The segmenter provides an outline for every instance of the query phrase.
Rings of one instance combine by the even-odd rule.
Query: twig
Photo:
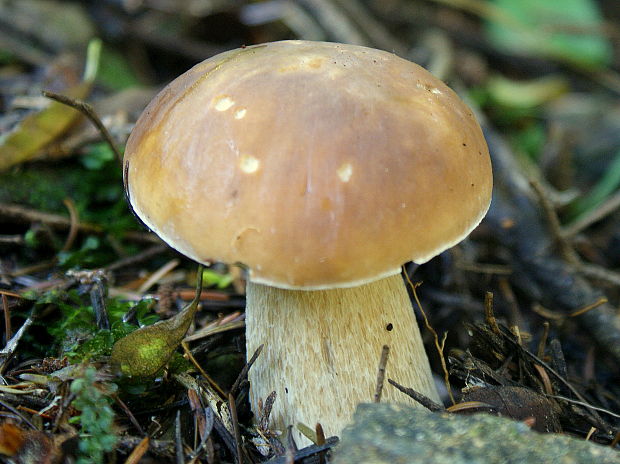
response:
[[[12,218],[25,222],[40,222],[49,225],[50,227],[66,229],[71,227],[71,220],[63,216],[55,214],[42,212],[35,210],[22,207],[22,206],[4,203],[0,203],[0,216]],[[78,229],[83,231],[95,233],[103,233],[103,227],[93,224],[83,223],[78,225]]]
[[[117,261],[103,268],[106,271],[111,271],[141,262],[151,258],[170,249],[166,244],[160,243],[149,248],[133,256],[128,257]]]
[[[475,272],[484,274],[499,275],[510,275],[514,272],[511,267],[506,265],[492,264],[475,263],[471,262],[465,262],[457,261],[455,267],[461,270]]]
[[[383,345],[379,363],[378,371],[377,376],[376,387],[374,395],[374,403],[380,403],[383,388],[385,375],[386,366],[388,361],[389,353],[390,349],[388,345]]]
[[[548,373],[550,373],[561,383],[569,389],[572,394],[586,405],[587,403],[583,396],[566,380],[564,376],[559,373],[554,369],[547,363],[530,352],[526,349],[521,346],[511,337],[505,337],[505,341],[506,340],[514,345],[526,356],[546,369]],[[592,413],[592,417],[597,421],[603,421],[596,413]],[[551,346],[553,349],[553,340]]]
[[[616,418],[620,419],[620,414],[612,412],[606,409],[592,405],[583,400],[580,401],[557,395],[544,395],[552,398],[562,400],[570,403],[582,406],[587,409],[598,411]]]
[[[202,413],[203,416],[198,416],[199,422],[200,442],[197,448],[188,456],[190,460],[196,459],[207,447],[211,433],[214,427],[215,419],[213,410],[211,407],[203,408],[201,406],[200,411],[194,411],[195,414]],[[189,392],[194,390],[187,390]]]
[[[116,156],[116,157],[121,167],[123,164],[123,156],[117,148],[111,135],[96,113],[93,107],[89,104],[81,100],[72,98],[64,95],[48,91],[43,91],[42,94],[46,97],[71,107],[79,111],[87,117],[99,131]]]
[[[294,464],[295,462],[295,452],[294,452],[292,447],[287,447],[286,449],[285,460],[285,464]]]
[[[242,452],[241,447],[241,438],[236,407],[234,395],[230,394],[228,396],[228,402],[229,410],[232,422],[235,443],[236,449],[236,458],[235,460],[236,464],[243,464]]]
[[[324,431],[322,425],[318,422],[315,426],[316,441],[316,445],[320,446],[324,445],[326,440]]]
[[[487,408],[491,410],[495,410],[496,408],[495,406],[481,401],[464,401],[466,402],[461,402],[446,408],[446,411],[453,413],[458,413],[464,411],[468,411],[474,409]]]
[[[582,315],[593,309],[608,303],[608,298],[601,296],[594,301],[574,310],[567,314],[565,313],[553,311],[544,307],[538,303],[533,304],[531,309],[538,314],[548,319],[562,321],[570,317],[574,317]]]
[[[0,289],[0,295],[4,295],[16,298],[22,299],[24,298],[21,294],[7,290],[3,289]]]
[[[64,216],[56,214],[43,212],[36,210],[23,207],[19,205],[7,203],[0,203],[0,217],[10,218],[22,222],[39,222],[45,224],[51,228],[64,230],[70,228],[72,224],[70,219]],[[123,238],[137,242],[154,243],[162,244],[161,240],[153,234],[135,231],[127,231],[122,236]],[[89,223],[80,223],[77,227],[79,231],[91,233],[98,235],[104,235],[108,232],[100,225]]]
[[[34,321],[32,314],[24,322],[20,328],[11,339],[8,340],[4,348],[0,352],[0,358],[4,358],[0,367],[0,373],[4,372],[7,366],[7,362],[13,354],[17,348],[19,342],[27,330]]]
[[[216,334],[238,329],[244,328],[245,326],[244,314],[237,312],[232,314],[235,318],[240,318],[237,320],[230,320],[226,322],[225,321],[228,317],[217,320],[212,322],[198,330],[184,339],[184,342],[188,343],[194,341],[208,337]],[[219,299],[214,299],[213,303],[221,305],[223,304],[223,300]],[[208,310],[208,306],[204,307],[210,302],[209,301],[203,302],[203,310]],[[203,297],[210,298],[209,292],[203,292]]]
[[[294,457],[298,450],[298,448],[293,436],[293,426],[289,425],[287,428],[287,443],[286,448],[287,452],[286,453],[287,457],[286,462],[294,463],[295,460]]]
[[[2,293],[2,300],[4,317],[5,333],[5,343],[8,343],[12,335],[12,330],[10,316],[10,312],[7,295],[4,293]]]
[[[225,443],[234,455],[234,440],[232,436],[233,432],[232,421],[230,417],[230,413],[225,401],[226,395],[222,396],[212,389],[211,385],[206,382],[199,383],[197,380],[187,374],[176,374],[172,376],[182,385],[186,388],[196,390],[213,411],[215,415],[215,420],[214,427]]]
[[[321,424],[317,423],[315,427],[316,437],[316,444],[317,446],[321,446],[325,445],[326,441],[326,440],[323,428]],[[326,463],[326,459],[325,454],[324,452],[319,452],[318,454],[318,458],[319,464],[324,464]]]
[[[227,397],[222,388],[216,383],[214,379],[211,378],[197,361],[192,354],[187,343],[184,341],[180,342],[185,354],[192,364],[197,368],[200,373],[219,394],[223,398]]]
[[[550,326],[549,322],[545,321],[544,323],[543,321],[543,333],[539,342],[537,352],[537,356],[542,359],[544,355],[547,340],[549,332]]]
[[[605,297],[599,297],[596,301],[590,304],[576,310],[570,313],[569,313],[568,317],[575,317],[583,314],[604,304],[608,302],[608,299]]]
[[[25,243],[24,237],[22,235],[16,234],[14,235],[0,235],[0,243],[4,243],[22,245]]]
[[[269,417],[277,396],[276,392],[272,391],[267,397],[262,407],[261,400],[259,400],[259,415],[257,423],[259,429],[265,431],[269,429]]]
[[[455,404],[455,400],[451,390],[451,387],[449,377],[449,373],[443,352],[447,333],[445,333],[442,341],[440,342],[437,333],[431,325],[418,297],[416,289],[418,284],[414,285],[405,270],[403,268],[403,273],[409,286],[412,290],[413,295],[417,305],[423,317],[427,329],[433,336],[436,349],[437,349],[444,374],[444,381],[452,403]]]
[[[11,54],[21,61],[31,64],[41,69],[50,64],[53,59],[53,55],[45,52],[31,45],[30,44],[31,40],[13,36],[13,31],[9,32],[9,28],[8,30],[5,23],[0,28],[0,44],[3,50],[11,50]]]
[[[540,377],[543,383],[545,393],[549,394],[553,394],[553,387],[551,383],[550,379],[545,369],[541,366],[537,364],[533,364],[533,366],[536,370]]]
[[[523,346],[523,342],[519,326],[517,325],[512,325],[510,328],[510,332],[514,335],[516,343],[520,346]]]
[[[554,240],[557,244],[563,257],[567,262],[576,266],[580,265],[581,261],[574,249],[566,239],[562,231],[559,219],[555,209],[548,198],[543,186],[536,180],[530,180],[530,185],[537,196],[541,207],[545,215]]]
[[[369,46],[368,42],[344,12],[330,0],[298,0],[298,2],[310,10],[314,13],[318,21],[337,42]]]
[[[132,424],[136,429],[142,436],[146,436],[145,432],[140,425],[131,411],[127,406],[116,393],[115,395],[114,393],[113,398],[115,401],[121,408],[125,413],[129,419]]]
[[[15,408],[10,404],[0,399],[0,405],[6,409],[17,415],[17,416],[34,430],[38,430],[36,426],[31,422]]]
[[[359,27],[370,39],[374,47],[390,51],[400,56],[404,56],[408,48],[399,40],[379,21],[375,18],[362,2],[355,0],[334,0],[340,7]]]
[[[140,286],[137,291],[139,293],[144,293],[148,290],[167,274],[180,264],[180,260],[175,258],[169,261],[152,274],[149,278],[144,281]]]
[[[494,315],[493,306],[493,296],[494,296],[492,292],[485,292],[484,309],[485,307],[485,319],[486,323],[490,326],[492,330],[496,335],[500,335],[501,333]]]
[[[2,274],[12,277],[17,277],[25,275],[42,271],[51,268],[57,264],[57,260],[55,257],[49,260],[44,261],[8,272],[0,272]]]
[[[152,416],[158,413],[167,412],[173,409],[181,407],[187,405],[187,399],[181,399],[183,400],[174,401],[161,406],[156,407],[139,411],[134,414],[139,417],[144,416]]]
[[[620,190],[607,198],[601,205],[589,212],[582,218],[564,228],[562,232],[563,237],[569,238],[577,234],[593,224],[601,220],[620,208]]]
[[[602,281],[613,286],[620,286],[620,273],[614,271],[606,268],[588,263],[582,263],[578,270],[582,274],[587,277],[598,280]]]
[[[420,393],[410,388],[402,386],[393,380],[388,378],[388,382],[403,393],[410,397],[423,406],[429,410],[435,412],[444,411],[445,409],[441,404],[436,403],[427,397]]]
[[[591,426],[585,438],[584,439],[585,441],[589,441],[594,433],[597,431],[597,428],[593,426]]]
[[[184,464],[185,462],[183,449],[181,429],[181,411],[177,410],[175,421],[175,446],[176,464]]]
[[[313,463],[317,462],[316,456],[328,451],[338,444],[339,440],[335,435],[325,439],[325,445],[311,445],[302,449],[297,451],[294,442],[291,437],[291,433],[292,427],[289,427],[288,433],[289,441],[289,445],[282,455],[272,458],[263,464],[276,464]]]
[[[234,395],[237,391],[242,380],[246,378],[249,370],[255,362],[262,351],[264,344],[261,344],[255,351],[250,359],[243,368],[239,374],[232,387],[231,388],[230,393]]]
[[[63,202],[69,212],[70,218],[70,223],[69,232],[66,239],[65,243],[61,250],[61,251],[65,252],[69,250],[72,246],[74,242],[78,232],[79,226],[79,216],[75,204],[71,198],[68,197],[63,200]]]
[[[499,277],[498,282],[501,292],[508,304],[510,309],[510,323],[513,325],[522,325],[522,318],[520,309],[515,295],[512,288],[509,280],[505,277]]]
[[[136,445],[131,453],[126,460],[124,464],[138,464],[144,455],[148,451],[150,439],[146,436]]]
[[[148,444],[150,451],[154,454],[164,454],[168,457],[172,442],[169,440],[157,440],[151,439]],[[141,444],[144,440],[144,438],[137,437],[131,436],[121,436],[116,447],[125,450],[130,450],[135,448]]]
[[[100,271],[94,271],[92,274],[92,279],[91,286],[89,293],[92,307],[96,317],[96,324],[99,329],[110,330],[110,323],[107,308],[106,298],[107,288],[106,290],[105,274]]]
[[[205,431],[205,422],[204,417],[198,414],[203,410],[202,403],[200,399],[196,390],[191,389],[187,389],[187,396],[191,411],[194,417],[194,452],[196,448],[196,436],[203,436]]]
[[[549,345],[551,360],[553,367],[559,374],[561,376],[566,379],[567,377],[567,367],[564,355],[560,341],[556,338],[552,338]]]
[[[211,43],[199,40],[193,40],[184,35],[180,35],[171,30],[169,31],[163,29],[160,25],[156,15],[141,15],[139,19],[127,22],[125,33],[134,39],[147,44],[153,47],[175,55],[188,58],[192,61],[198,62],[210,57],[228,50],[228,48],[221,46],[215,46]],[[179,2],[173,2],[172,5],[176,5]]]

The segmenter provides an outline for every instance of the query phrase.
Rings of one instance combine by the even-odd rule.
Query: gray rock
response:
[[[531,431],[525,424],[508,419],[484,414],[466,416],[444,413],[435,413],[398,404],[360,404],[354,416],[354,423],[343,430],[341,445],[336,448],[332,463],[337,464],[417,464],[510,464],[514,463],[587,464],[603,464],[620,463],[620,453],[610,448],[560,434],[541,434]]]

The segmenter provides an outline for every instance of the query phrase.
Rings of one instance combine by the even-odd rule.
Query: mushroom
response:
[[[406,287],[399,273],[403,262],[423,263],[464,239],[480,222],[489,207],[492,183],[490,159],[482,132],[470,109],[446,85],[419,66],[387,52],[352,45],[303,41],[286,41],[241,48],[209,58],[173,81],[151,102],[138,121],[126,147],[123,176],[131,206],[144,223],[172,247],[198,262],[242,263],[248,270],[246,322],[247,353],[251,355],[261,344],[265,347],[249,373],[252,410],[274,390],[278,395],[270,416],[276,428],[321,422],[327,434],[338,434],[358,403],[372,399],[382,345],[391,347],[386,375],[438,402],[438,397]],[[390,387],[383,394],[384,401],[409,402],[406,396]]]

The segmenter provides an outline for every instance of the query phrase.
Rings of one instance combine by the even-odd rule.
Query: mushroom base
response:
[[[439,400],[406,287],[400,274],[357,287],[315,291],[289,290],[248,282],[247,291],[246,332],[248,358],[263,343],[263,351],[249,372],[251,405],[254,412],[258,413],[259,400],[264,401],[273,390],[278,394],[270,416],[271,428],[285,432],[287,426],[302,423],[313,429],[320,422],[326,435],[339,435],[343,427],[349,422],[358,402],[373,402],[380,356],[384,344],[391,348],[386,370],[386,379],[381,400],[419,405],[387,382],[390,378],[425,395],[435,401]],[[294,437],[299,446],[310,443],[295,430]]]

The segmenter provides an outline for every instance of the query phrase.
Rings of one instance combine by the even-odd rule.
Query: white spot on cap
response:
[[[431,91],[434,94],[441,94],[442,92],[437,88],[432,88]]]
[[[227,110],[233,106],[235,102],[228,96],[226,95],[221,95],[223,96],[219,96],[214,99],[214,106],[216,110],[222,112]]]
[[[349,163],[344,163],[338,168],[337,173],[338,176],[342,182],[349,182],[353,172],[352,165]]]
[[[237,110],[234,115],[234,118],[238,120],[242,119],[246,116],[247,110],[246,108],[242,108],[242,109]]]
[[[242,155],[240,158],[239,166],[242,171],[248,174],[254,173],[258,170],[260,165],[260,161],[256,158],[250,155]]]

